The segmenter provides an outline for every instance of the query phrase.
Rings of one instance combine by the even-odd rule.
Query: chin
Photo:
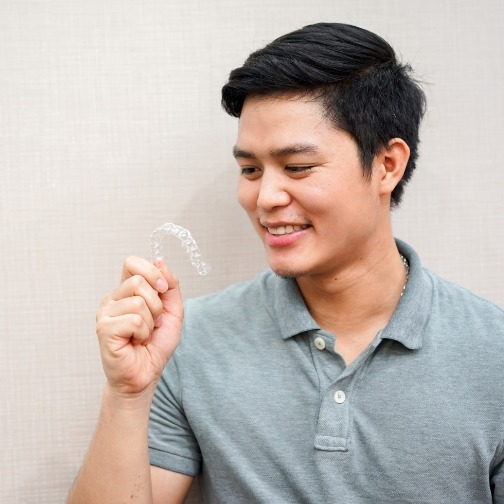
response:
[[[273,270],[273,271],[277,277],[284,279],[291,279],[295,280],[299,278],[302,275],[298,275],[289,273],[284,273]]]
[[[306,275],[308,273],[307,272],[296,270],[292,268],[284,267],[280,267],[270,266],[271,270],[279,277],[286,279],[296,279]]]
[[[280,257],[272,254],[266,259],[271,270],[278,276],[283,278],[296,279],[311,274],[314,266],[311,262],[304,260],[300,260],[301,258],[299,254]]]

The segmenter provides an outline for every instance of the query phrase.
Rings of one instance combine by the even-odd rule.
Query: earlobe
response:
[[[383,148],[377,159],[380,162],[381,174],[380,184],[381,188],[380,194],[391,194],[392,192],[403,176],[410,154],[410,150],[405,141],[400,138],[394,138],[389,141],[387,146]]]

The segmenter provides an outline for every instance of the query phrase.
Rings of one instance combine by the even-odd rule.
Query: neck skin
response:
[[[398,303],[406,281],[406,271],[389,227],[389,232],[379,239],[375,240],[357,253],[355,258],[335,275],[323,277],[304,276],[296,280],[311,315],[320,327],[336,335],[335,349],[343,358],[347,364],[353,361],[369,344],[380,330],[386,326]]]

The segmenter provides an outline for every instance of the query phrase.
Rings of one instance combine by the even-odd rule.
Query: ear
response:
[[[410,150],[405,141],[400,138],[392,138],[389,142],[387,146],[383,148],[375,158],[375,165],[376,173],[379,178],[380,190],[380,194],[388,194],[390,195],[403,176],[410,154]]]

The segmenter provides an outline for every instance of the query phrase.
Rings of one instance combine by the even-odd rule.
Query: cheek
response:
[[[240,205],[248,212],[252,212],[256,207],[257,195],[253,184],[246,180],[240,180],[238,184],[237,191],[237,198]]]

